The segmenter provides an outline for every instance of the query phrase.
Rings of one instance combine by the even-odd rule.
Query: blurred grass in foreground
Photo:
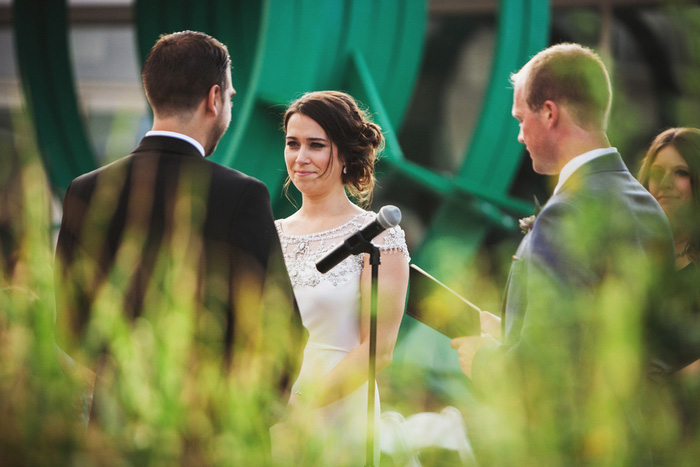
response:
[[[73,340],[64,316],[55,316],[53,253],[49,190],[40,160],[27,135],[27,127],[21,127],[13,147],[13,173],[3,183],[3,230],[12,233],[3,238],[3,274],[0,290],[0,459],[2,464],[119,464],[264,465],[269,463],[268,426],[283,414],[284,403],[276,378],[287,359],[292,334],[286,321],[276,319],[275,314],[246,316],[237,325],[245,332],[236,343],[231,368],[227,373],[220,342],[204,342],[194,330],[215,328],[222,323],[193,313],[194,292],[192,270],[182,266],[190,249],[173,245],[183,255],[162,259],[158,285],[148,292],[146,312],[130,323],[121,311],[124,281],[128,279],[132,251],[123,251],[125,268],[115,272],[101,289],[83,340]],[[93,401],[98,411],[100,422],[87,428],[88,405]],[[265,298],[273,303],[284,295],[272,282]],[[100,368],[95,401],[91,400],[94,372]],[[183,205],[184,217],[194,215]],[[174,236],[173,243],[185,237]]]
[[[147,312],[130,324],[119,310],[120,277],[102,289],[86,342],[72,342],[59,331],[60,351],[55,344],[53,257],[48,184],[35,149],[21,133],[11,147],[17,163],[2,183],[22,195],[3,200],[3,225],[16,241],[3,257],[0,293],[0,460],[3,464],[270,465],[267,427],[284,413],[284,403],[272,376],[286,357],[290,336],[285,324],[255,316],[251,326],[266,330],[272,347],[251,336],[237,352],[229,375],[222,368],[220,349],[197,339],[196,327],[216,325],[201,321],[191,312],[190,277],[186,272],[164,275],[158,289],[149,294]],[[461,407],[481,465],[645,465],[694,465],[700,453],[700,440],[695,419],[689,432],[676,396],[682,393],[700,407],[698,377],[661,383],[650,381],[645,374],[646,342],[643,318],[646,288],[654,278],[620,248],[613,266],[625,275],[613,275],[601,285],[597,296],[581,296],[566,316],[551,316],[537,347],[515,366],[494,368],[479,402],[469,398]],[[431,376],[419,367],[400,372],[400,390],[382,392],[382,406],[408,415],[423,410],[438,410]],[[93,361],[107,348],[98,385],[100,424],[86,429],[86,405],[90,403]],[[303,460],[310,465],[340,465],[346,460],[334,458],[332,445],[307,440]],[[478,283],[490,304],[496,289],[481,273],[458,264],[448,267],[467,282]],[[454,456],[431,453],[423,458],[425,465],[455,465]],[[544,306],[552,300],[544,283],[539,301]],[[575,337],[561,330],[582,325],[586,329]],[[282,294],[273,290],[267,297],[271,307]],[[166,258],[170,265],[186,258]],[[323,433],[324,426],[310,428]]]

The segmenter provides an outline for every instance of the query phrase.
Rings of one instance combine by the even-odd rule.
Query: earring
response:
[[[347,167],[345,166],[344,165],[342,173],[346,175],[347,175]]]

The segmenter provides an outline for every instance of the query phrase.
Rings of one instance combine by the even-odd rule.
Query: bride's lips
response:
[[[309,171],[295,171],[295,174],[298,176],[303,177],[308,176],[313,174],[315,172]]]

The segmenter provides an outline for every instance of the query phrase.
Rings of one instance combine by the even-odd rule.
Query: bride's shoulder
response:
[[[377,213],[374,212],[370,210],[358,209],[355,214],[355,218],[357,218],[363,220],[373,220],[377,217]]]
[[[287,230],[294,227],[295,225],[299,223],[299,219],[298,212],[295,213],[285,218],[276,219],[274,222],[278,230]]]

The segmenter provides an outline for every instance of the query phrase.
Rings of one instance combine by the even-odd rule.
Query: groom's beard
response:
[[[228,128],[230,120],[226,121],[223,117],[220,120],[211,130],[209,139],[210,143],[205,149],[205,153],[207,157],[211,155],[215,150],[217,148],[218,144]]]

